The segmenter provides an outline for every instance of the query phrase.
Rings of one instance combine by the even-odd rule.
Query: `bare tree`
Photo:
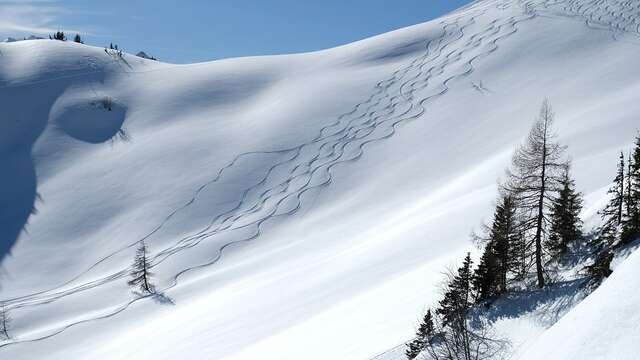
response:
[[[445,273],[447,279],[442,288],[442,298],[435,312],[428,311],[420,327],[415,340],[409,344],[406,354],[409,359],[416,358],[419,353],[426,354],[428,359],[437,360],[481,360],[498,359],[508,345],[507,341],[497,340],[489,334],[490,328],[485,321],[478,317],[473,321],[471,315],[473,311],[471,276],[471,262],[470,254],[467,254],[461,267],[454,271],[450,270]]]
[[[424,344],[424,354],[428,355],[424,359],[439,360],[495,360],[503,358],[507,353],[510,346],[508,340],[498,339],[491,333],[490,328],[486,322],[479,320],[477,326],[472,326],[469,319],[464,320],[465,324],[464,328],[447,326],[443,324],[442,319],[436,316],[433,323],[435,335],[429,339]]]
[[[540,112],[525,142],[516,151],[512,160],[512,167],[508,172],[508,179],[504,188],[516,197],[523,219],[522,230],[527,240],[527,249],[534,247],[532,254],[535,260],[535,267],[538,287],[542,288],[545,284],[545,280],[543,264],[543,241],[546,236],[546,228],[549,220],[547,214],[554,198],[553,194],[561,189],[563,176],[568,165],[564,157],[565,147],[556,142],[557,136],[553,128],[554,115],[549,103],[546,99],[542,105]]]
[[[12,320],[9,314],[5,303],[2,303],[2,305],[0,309],[0,334],[2,334],[5,339],[10,339],[9,331],[10,329],[11,320]]]
[[[128,283],[131,287],[136,287],[145,294],[151,294],[155,293],[155,286],[151,283],[150,279],[152,275],[150,271],[151,264],[147,254],[148,254],[148,250],[144,241],[142,241],[136,251],[136,253],[133,266],[130,272],[131,279]]]

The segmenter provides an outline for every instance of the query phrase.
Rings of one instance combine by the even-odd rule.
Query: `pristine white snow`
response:
[[[640,55],[638,27],[640,3],[614,0],[552,1],[482,0],[440,19],[337,48],[307,54],[233,59],[189,65],[171,65],[126,54],[121,58],[102,49],[69,42],[34,40],[0,44],[0,252],[2,267],[0,299],[6,300],[13,319],[12,340],[0,344],[0,358],[22,359],[173,359],[177,358],[234,359],[368,359],[409,339],[423,308],[434,302],[441,271],[472,249],[467,234],[491,213],[498,178],[502,175],[514,147],[525,136],[544,96],[554,104],[561,141],[568,144],[578,184],[587,196],[586,218],[593,218],[614,172],[617,153],[633,142],[640,112],[637,60]],[[127,274],[138,240],[145,239],[154,257],[155,282],[165,296],[140,298],[127,287]],[[507,325],[518,339],[542,333],[553,324],[524,316]],[[577,310],[616,305],[607,301],[607,288],[624,289],[624,281],[613,279]],[[618,330],[627,337],[616,343],[598,343],[606,354],[614,345],[628,350],[640,330],[632,327]],[[573,334],[576,344],[591,336],[587,325],[582,333]],[[631,274],[640,264],[631,260],[621,268]],[[548,333],[568,331],[563,320]],[[535,344],[518,342],[520,354]]]

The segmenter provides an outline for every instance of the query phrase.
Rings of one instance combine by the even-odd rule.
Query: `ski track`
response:
[[[614,40],[619,40],[615,33],[625,33],[640,36],[640,2],[634,4],[634,1],[616,1],[618,6],[617,10],[611,6],[611,1],[599,0],[561,0],[557,1],[551,0],[547,0],[542,4],[542,8],[546,13],[540,12],[540,8],[531,7],[531,1],[524,2],[519,1],[527,10],[524,12],[533,11],[538,16],[557,16],[582,19],[587,27],[596,30],[602,30],[612,32]],[[407,358],[404,352],[407,344],[416,338],[411,338],[405,342],[378,354],[369,360],[403,360]],[[513,3],[504,2],[506,3],[496,5],[500,9],[508,9]],[[561,10],[552,9],[559,5],[561,6]]]
[[[420,118],[426,111],[425,105],[447,93],[451,82],[469,75],[474,71],[473,62],[498,50],[498,42],[517,33],[517,24],[541,15],[531,1],[507,1],[490,3],[504,10],[517,3],[525,9],[522,15],[495,19],[483,30],[470,36],[461,48],[452,50],[444,55],[447,48],[465,39],[464,30],[475,23],[475,19],[487,11],[475,3],[464,9],[463,13],[450,23],[442,22],[442,36],[426,43],[426,52],[408,65],[395,71],[389,79],[378,82],[372,95],[348,112],[339,116],[335,122],[321,128],[315,138],[308,142],[291,148],[269,151],[256,151],[239,154],[219,170],[214,178],[198,187],[191,198],[164,218],[162,222],[143,237],[99,260],[86,270],[61,285],[40,292],[5,300],[9,310],[45,304],[118,280],[128,275],[128,268],[102,278],[61,290],[114,256],[155,235],[177,214],[195,203],[202,192],[220,180],[225,172],[245,157],[264,154],[283,155],[285,159],[272,165],[260,181],[246,189],[235,207],[214,217],[207,226],[196,233],[180,239],[174,244],[158,252],[153,259],[154,267],[181,251],[195,247],[203,241],[221,233],[251,227],[255,230],[250,236],[223,244],[210,261],[180,271],[174,275],[170,284],[159,291],[164,292],[177,286],[179,278],[185,274],[214,264],[219,261],[224,250],[233,245],[253,240],[261,234],[261,227],[266,221],[296,213],[302,207],[302,197],[306,192],[329,185],[332,181],[332,170],[335,166],[361,158],[367,145],[392,137],[401,123]],[[639,25],[634,16],[608,6],[602,7],[603,0],[580,1],[566,0],[557,2],[547,1],[541,7],[546,11],[560,4],[562,12],[554,11],[555,15],[584,17],[587,26],[596,23],[614,32],[638,33]],[[0,344],[0,348],[22,343],[34,342],[52,337],[74,326],[114,316],[125,310],[131,305],[150,296],[143,296],[131,300],[100,316],[69,323],[44,336],[23,339],[17,338]],[[464,63],[464,70],[446,78],[435,87],[440,87],[439,91],[416,101],[413,94],[429,88],[432,79],[444,74],[449,66],[459,64],[465,54],[484,45],[489,48],[472,57]],[[270,187],[265,186],[277,170],[288,166],[289,170],[286,179]],[[632,1],[618,1],[624,8],[640,11],[640,4],[634,5]],[[281,205],[293,199],[295,207],[280,214]],[[315,150],[314,155],[305,160],[301,155],[308,149]],[[98,73],[99,71],[42,80],[50,81],[62,78]],[[260,191],[255,202],[249,202],[250,194]],[[400,105],[409,107],[399,114],[394,114]],[[389,92],[395,85],[398,92],[392,96]],[[413,70],[415,75],[400,83]],[[464,18],[468,18],[465,24],[459,24]],[[154,69],[142,72],[165,70]],[[356,146],[351,152],[349,146]],[[377,134],[380,128],[383,134]]]
[[[245,201],[247,193],[265,182],[268,175],[278,166],[290,162],[294,159],[298,157],[301,149],[306,146],[318,142],[315,140],[310,143],[304,144],[295,148],[278,151],[268,152],[256,152],[248,153],[240,155],[233,161],[222,170],[221,172],[225,169],[232,166],[240,157],[247,155],[263,153],[268,153],[287,152],[296,151],[296,155],[293,158],[277,164],[273,166],[269,171],[266,177],[258,183],[250,188],[246,189],[239,204],[233,209],[224,214],[235,214],[238,209]],[[166,221],[141,239],[134,242],[129,245],[121,250],[131,247],[143,240],[147,239],[156,232],[162,227]],[[196,195],[185,204],[170,214],[166,219],[168,219],[180,210],[185,208],[195,202],[197,195]],[[201,186],[196,192],[196,194],[203,190],[207,186],[212,183],[218,180],[220,176],[220,172],[219,175],[213,180],[206,184]],[[288,180],[283,183],[278,184],[276,187],[283,185],[287,185],[301,175],[298,175],[293,178],[289,178]],[[310,165],[311,163],[319,158],[319,153],[309,161],[306,165]],[[22,297],[6,300],[9,302],[17,300],[24,300],[28,297]],[[258,204],[251,209],[250,209],[249,213],[255,212],[261,204]],[[273,188],[267,190],[261,194],[261,198],[264,199],[265,195],[270,192]],[[246,214],[237,214],[232,220],[236,220]],[[335,123],[322,129],[321,132],[335,125]],[[294,172],[302,165],[298,164],[290,174]],[[336,140],[344,140],[347,136],[346,134]],[[166,251],[170,251],[172,249],[168,249],[159,253],[159,254],[164,255]],[[370,108],[379,104],[380,100],[369,107]],[[324,143],[319,150],[321,150],[329,143]],[[361,116],[349,122],[351,123],[355,120],[362,118],[364,116]],[[106,259],[106,258],[99,261],[99,262],[92,266],[93,267]],[[354,129],[353,128],[347,128],[347,131]],[[202,231],[198,233],[197,232],[196,236],[200,235]],[[227,231],[228,227],[222,229]],[[221,230],[217,228],[216,232]],[[115,255],[114,253],[107,257]],[[385,109],[389,108],[389,106],[386,106]],[[353,112],[347,113],[352,115]],[[369,100],[364,103],[371,102]],[[364,112],[368,114],[368,110]],[[355,132],[362,130],[361,128]],[[211,222],[215,222],[216,218]],[[181,243],[184,239],[178,242]],[[402,70],[406,72],[408,70]],[[397,104],[393,104],[394,107]],[[335,144],[333,149],[335,150]],[[339,141],[338,143],[336,145],[339,145]],[[334,151],[332,154],[336,153]],[[388,88],[389,86],[384,87]]]
[[[323,134],[326,130],[339,125],[342,119],[357,112],[359,108],[367,104],[371,104],[365,111],[362,115],[350,121],[351,123],[364,117],[374,107],[380,104],[381,98],[372,104],[373,100],[383,91],[391,85],[382,87],[382,84],[391,80],[380,81],[376,86],[378,92],[370,96],[369,99],[355,106],[353,110],[340,116],[336,122],[321,128],[317,137],[310,142],[291,148],[281,150],[267,151],[257,151],[244,153],[237,156],[229,163],[219,170],[218,174],[213,179],[202,185],[196,190],[192,198],[178,208],[173,211],[155,228],[150,232],[141,238],[99,260],[86,270],[68,281],[54,288],[25,296],[4,300],[9,304],[16,301],[25,300],[34,295],[39,295],[56,290],[74,281],[95,267],[118,253],[134,246],[140,242],[148,239],[160,230],[174,215],[192,205],[197,199],[199,194],[206,188],[219,180],[223,176],[224,171],[232,167],[243,157],[259,154],[285,154],[289,152],[295,152],[293,158],[275,164],[267,171],[267,175],[259,182],[245,190],[237,206],[223,214],[231,214],[237,211],[240,206],[244,203],[248,192],[256,188],[265,183],[268,177],[278,166],[286,164],[294,160],[300,155],[301,151],[304,147],[318,142],[328,137]],[[398,72],[409,70],[399,70],[394,73],[394,79]],[[217,219],[215,218],[212,223]]]
[[[623,34],[632,35],[635,39],[631,42],[639,45],[640,35],[640,2],[629,0],[567,0],[552,2],[551,0],[547,0],[543,5],[545,16],[556,16],[580,19],[588,27],[592,29],[611,32],[614,39],[619,40],[619,35]]]

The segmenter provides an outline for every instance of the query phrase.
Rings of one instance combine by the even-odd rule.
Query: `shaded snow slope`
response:
[[[632,255],[616,268],[613,274],[593,293],[580,303],[541,336],[531,347],[522,359],[560,359],[564,360],[581,359],[609,359],[630,360],[638,358],[638,344],[640,340],[640,312],[637,307],[640,302],[640,279],[638,275],[640,271],[640,251],[636,250]]]
[[[480,1],[440,19],[326,51],[295,55],[243,58],[188,65],[166,64],[69,42],[37,40],[0,44],[0,225],[2,273],[1,299],[6,300],[14,320],[11,340],[0,343],[0,356],[14,359],[159,358],[301,359],[366,359],[408,339],[424,305],[432,302],[441,269],[469,249],[468,231],[490,213],[497,180],[508,163],[512,149],[525,136],[543,98],[549,97],[557,113],[561,140],[569,145],[577,181],[589,199],[585,217],[594,214],[614,170],[618,151],[632,142],[640,110],[638,73],[637,3],[617,1],[487,1]],[[144,239],[153,253],[155,282],[165,297],[141,298],[127,289],[127,273],[137,242]],[[531,324],[539,334],[545,327]]]

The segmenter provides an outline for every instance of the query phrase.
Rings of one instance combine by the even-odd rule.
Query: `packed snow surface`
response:
[[[640,2],[613,0],[487,0],[474,3],[439,19],[329,50],[295,55],[241,58],[188,65],[168,64],[70,42],[35,40],[0,43],[0,253],[2,265],[0,296],[13,317],[11,339],[0,343],[0,358],[15,359],[338,359],[368,359],[409,339],[424,308],[435,300],[441,271],[473,248],[467,234],[491,214],[497,185],[514,147],[524,138],[545,96],[554,105],[561,142],[568,144],[577,183],[587,196],[586,220],[592,219],[603,200],[620,151],[633,142],[639,115]],[[631,316],[638,300],[623,282],[640,270],[636,253],[615,277],[554,326],[521,318],[513,336],[530,339],[518,349],[525,356],[535,337],[554,348],[568,332],[567,356],[534,353],[530,358],[597,359],[629,355],[640,330]],[[159,296],[140,297],[126,285],[136,245],[143,239],[150,248]],[[595,342],[593,355],[570,352],[588,339]],[[622,319],[614,334],[593,338],[599,324],[611,330]],[[610,309],[609,324],[595,309]],[[580,331],[570,332],[574,322]]]

